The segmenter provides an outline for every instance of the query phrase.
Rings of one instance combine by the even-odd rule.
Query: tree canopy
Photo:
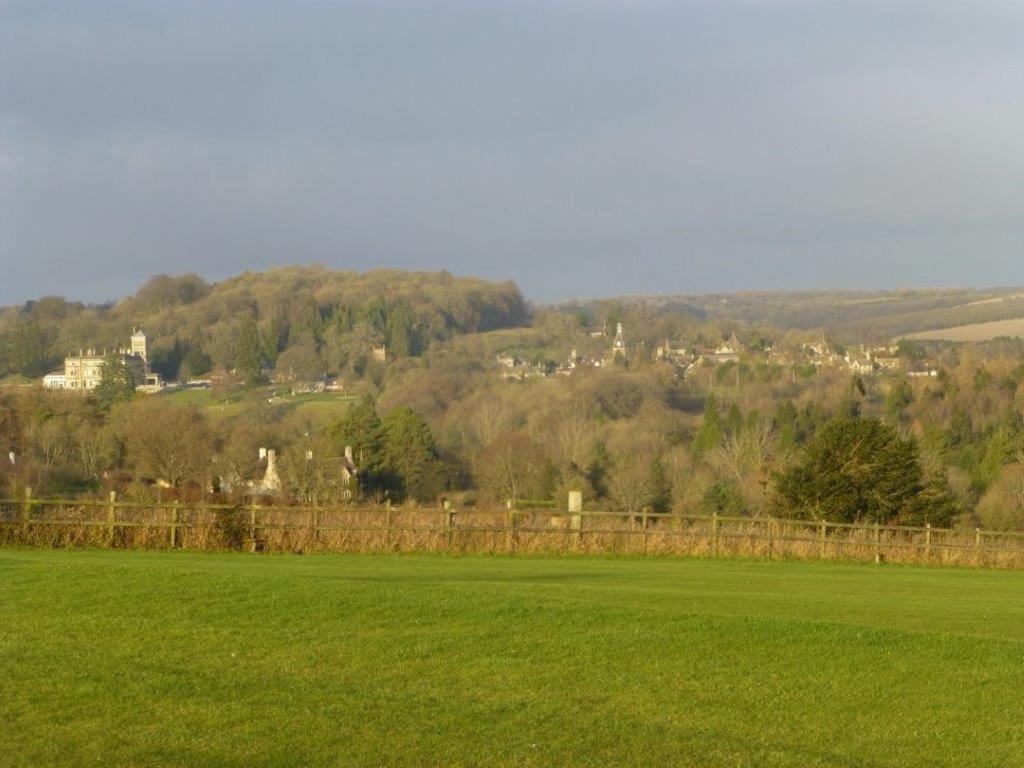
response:
[[[131,370],[119,356],[110,356],[104,360],[101,370],[101,381],[94,391],[94,395],[103,409],[108,410],[119,402],[129,401],[135,393],[135,382]]]
[[[825,425],[805,449],[799,462],[777,478],[777,502],[782,513],[790,516],[844,522],[879,523],[928,521],[948,525],[953,506],[942,488],[926,484],[915,443],[901,438],[894,428],[874,419],[837,419]]]

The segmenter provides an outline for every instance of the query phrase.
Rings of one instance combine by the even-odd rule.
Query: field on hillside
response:
[[[975,341],[985,341],[1000,337],[1024,337],[1024,317],[998,321],[970,324],[909,334],[905,338],[920,340],[941,340],[962,342]]]
[[[279,396],[271,398],[272,393],[269,388],[259,394],[268,409],[283,415],[291,415],[307,421],[315,427],[325,427],[342,414],[355,398],[332,392]],[[173,402],[196,405],[212,418],[229,418],[244,412],[246,407],[241,390],[224,393],[209,389],[179,389],[161,396]]]
[[[837,338],[852,343],[861,343],[866,339],[901,338],[916,332],[1024,318],[1024,295],[1019,288],[993,288],[989,289],[926,289],[883,291],[831,291],[753,292],[681,296],[663,295],[642,297],[655,311],[688,314],[705,321],[739,321],[752,324],[762,324],[785,330],[791,329],[810,330],[824,327]],[[593,312],[598,311],[601,301],[563,304],[570,309],[579,305]]]
[[[266,556],[145,552],[0,550],[0,763],[6,766],[270,766],[1024,766],[1024,724],[1019,716],[1024,677],[1024,573],[743,561],[409,556]]]

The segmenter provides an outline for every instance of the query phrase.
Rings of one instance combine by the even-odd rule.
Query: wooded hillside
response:
[[[457,334],[520,326],[528,320],[528,308],[516,285],[453,276],[446,272],[410,272],[394,270],[335,271],[320,267],[289,267],[243,274],[211,285],[197,275],[152,277],[133,295],[111,305],[91,306],[57,297],[44,297],[0,313],[0,376],[16,372],[33,378],[58,365],[63,356],[80,348],[113,349],[124,345],[134,326],[142,326],[149,336],[153,368],[167,377],[203,373],[211,367],[236,368],[240,352],[249,354],[250,363],[274,366],[283,353],[295,359],[289,363],[311,374],[343,368],[376,345],[387,344],[389,357],[417,356],[433,342]],[[183,362],[190,370],[180,371]]]

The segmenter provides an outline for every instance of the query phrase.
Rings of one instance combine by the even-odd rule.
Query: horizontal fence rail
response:
[[[164,502],[151,503],[102,500],[25,499],[0,499],[0,544],[59,547],[169,548],[258,551],[387,551],[415,551],[555,553],[567,552],[912,562],[1003,568],[1024,567],[1024,533],[869,525],[765,517],[578,511],[567,512],[549,508],[433,508],[388,506],[290,507]]]

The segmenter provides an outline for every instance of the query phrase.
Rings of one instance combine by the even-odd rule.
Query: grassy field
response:
[[[7,766],[287,766],[1024,766],[1024,573],[744,561],[410,556],[267,556],[140,552],[0,550],[0,764]]]
[[[292,415],[301,420],[307,421],[314,427],[324,427],[340,416],[355,398],[332,392],[279,396],[270,401],[271,389],[267,387],[261,396],[268,409],[282,415]],[[245,410],[246,406],[241,390],[225,393],[215,392],[209,389],[191,388],[174,391],[163,396],[176,403],[196,405],[212,418],[229,418],[237,415]]]
[[[904,338],[919,340],[940,340],[960,342],[979,341],[985,341],[1000,337],[1019,337],[1024,336],[1024,318],[1011,319],[971,324],[907,334]]]

